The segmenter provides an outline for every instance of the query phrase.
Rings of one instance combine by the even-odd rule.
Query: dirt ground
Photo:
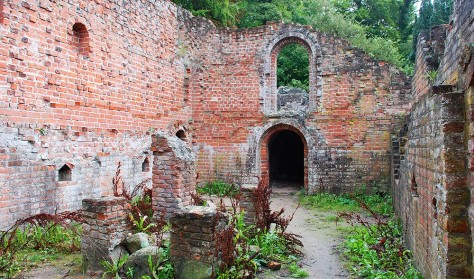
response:
[[[349,273],[344,267],[336,247],[342,242],[342,232],[336,228],[348,225],[342,222],[337,224],[333,221],[328,221],[327,218],[335,215],[330,213],[313,211],[300,207],[296,211],[293,219],[289,226],[288,231],[302,236],[301,240],[304,245],[303,250],[304,256],[301,262],[301,267],[309,273],[309,278],[321,279],[342,278],[349,278]],[[274,189],[271,200],[271,206],[272,210],[278,210],[283,207],[286,215],[293,213],[298,203],[298,199],[294,191],[290,189]],[[287,277],[276,277],[280,275],[273,275],[265,278],[289,278]]]
[[[288,231],[298,234],[302,236],[301,240],[304,245],[303,250],[304,256],[301,262],[301,267],[309,273],[309,278],[321,279],[342,278],[349,278],[349,273],[344,267],[336,248],[342,241],[341,233],[337,228],[345,225],[343,222],[337,224],[326,219],[333,214],[313,211],[301,207],[297,209],[293,220],[289,226]],[[81,269],[80,255],[76,255],[78,256],[51,263],[47,263],[32,270],[18,275],[17,278],[24,279],[42,278],[47,279],[67,278],[74,279],[85,279],[100,278],[100,275],[92,276],[87,276],[82,274]],[[274,188],[271,200],[271,206],[273,210],[278,210],[283,207],[286,215],[293,213],[298,203],[298,199],[294,188]],[[282,271],[278,272],[268,272],[257,276],[262,279],[281,278],[291,278],[288,272]]]

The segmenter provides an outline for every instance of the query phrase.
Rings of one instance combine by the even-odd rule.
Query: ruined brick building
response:
[[[418,69],[413,82],[394,67],[373,59],[341,38],[319,32],[311,27],[273,22],[261,27],[240,30],[217,28],[208,20],[192,17],[190,13],[165,0],[120,1],[116,0],[0,0],[0,229],[20,218],[36,213],[80,209],[82,199],[110,195],[117,163],[121,162],[125,185],[131,187],[145,180],[153,190],[154,208],[166,208],[169,212],[190,202],[190,193],[196,183],[222,178],[238,179],[241,184],[256,185],[260,177],[272,181],[291,178],[309,192],[346,192],[361,187],[387,189],[392,181],[397,209],[407,228],[407,239],[424,274],[436,275],[457,271],[470,275],[471,257],[470,217],[466,214],[470,203],[470,95],[472,91],[473,12],[471,0],[457,0],[453,24],[444,31],[448,34],[446,44],[432,44],[433,40],[420,41],[427,45],[418,56]],[[280,94],[276,85],[276,59],[280,51],[289,44],[300,44],[307,49],[310,62],[310,88],[307,94]],[[431,50],[438,54],[440,67],[436,83],[426,78],[435,65],[426,56]],[[449,205],[463,202],[459,207]]]
[[[474,109],[474,0],[456,0],[454,4],[454,11],[449,25],[439,26],[419,37],[415,72],[412,84],[412,99],[405,125],[393,139],[392,189],[396,211],[403,221],[406,242],[413,251],[417,265],[426,278],[473,278],[473,252],[474,212],[472,194],[474,187]]]

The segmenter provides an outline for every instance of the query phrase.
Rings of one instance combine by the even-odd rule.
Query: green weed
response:
[[[299,195],[300,202],[303,206],[324,211],[340,211],[361,212],[363,209],[359,206],[359,201],[361,201],[367,205],[378,214],[389,215],[393,213],[393,209],[390,196],[386,195],[385,196],[374,194],[376,195],[365,195],[361,194],[353,195],[346,194],[338,195],[326,193],[321,193],[313,195],[307,195],[301,192]]]
[[[101,277],[102,279],[107,278],[121,279],[120,274],[119,274],[128,257],[129,256],[127,256],[119,258],[117,261],[112,262],[106,261],[105,260],[101,262],[101,264],[104,268],[104,272]]]
[[[223,197],[225,196],[229,197],[233,197],[237,195],[239,193],[239,189],[238,186],[221,181],[212,181],[214,182],[209,182],[204,185],[204,186],[196,188],[197,193],[201,194],[216,195],[219,197]]]
[[[292,279],[293,278],[308,278],[309,276],[308,272],[302,269],[296,262],[292,262],[288,267],[289,272],[290,271]]]
[[[414,268],[411,258],[411,252],[404,248],[401,237],[401,223],[391,220],[383,224],[376,224],[369,226],[360,226],[356,227],[343,244],[344,254],[349,261],[350,268],[353,274],[365,278],[392,278],[415,279],[422,279],[421,274]]]

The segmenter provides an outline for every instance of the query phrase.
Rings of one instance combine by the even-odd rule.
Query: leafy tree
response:
[[[432,3],[432,0],[422,0],[420,7],[419,14],[416,19],[413,31],[413,53],[411,58],[414,62],[415,56],[417,43],[420,32],[425,31],[429,31],[431,27],[442,24],[448,23],[452,10],[453,0],[434,0]]]
[[[240,1],[224,0],[171,0],[175,3],[191,11],[195,16],[201,16],[213,19],[218,25],[227,26],[235,26],[238,18],[238,15],[242,8]]]
[[[281,50],[278,56],[277,61],[277,87],[286,86],[295,87],[303,89],[307,91],[309,90],[309,57],[308,52],[306,48],[298,44],[290,44]]]
[[[351,42],[354,46],[362,48],[370,55],[378,59],[389,62],[399,67],[407,73],[412,73],[413,65],[409,58],[411,50],[412,32],[414,19],[413,0],[286,0],[172,0],[192,11],[197,15],[203,15],[211,18],[220,25],[229,26],[234,24],[240,27],[252,27],[261,25],[272,20],[282,20],[288,22],[293,22],[305,25],[311,25],[320,31],[337,35]],[[290,69],[285,71],[286,62],[279,62],[279,69],[286,73],[291,73]],[[287,80],[297,80],[304,84],[306,80],[300,80],[300,77],[287,77]],[[282,59],[282,61],[294,61],[290,59]],[[281,55],[286,55],[284,51]]]

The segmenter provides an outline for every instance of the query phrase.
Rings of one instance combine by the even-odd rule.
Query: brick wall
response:
[[[128,188],[152,177],[152,166],[157,158],[151,152],[152,135],[159,131],[171,136],[184,137],[196,153],[197,170],[201,182],[217,177],[233,177],[243,183],[256,185],[258,178],[267,174],[265,151],[274,129],[295,131],[306,145],[305,162],[305,187],[310,191],[348,191],[363,184],[385,186],[389,173],[389,153],[390,133],[400,125],[409,97],[409,79],[389,65],[372,59],[363,52],[337,37],[320,33],[310,27],[291,25],[274,22],[262,27],[242,30],[217,28],[208,20],[197,18],[166,0],[119,1],[115,0],[93,1],[69,0],[23,1],[2,1],[0,64],[0,223],[5,227],[18,218],[37,213],[79,209],[81,199],[109,195],[116,166],[120,161],[125,182]],[[307,105],[297,110],[279,110],[276,83],[276,58],[280,50],[289,43],[303,44],[310,54],[310,87]]]
[[[413,251],[416,264],[426,278],[471,278],[472,270],[472,226],[473,222],[472,187],[472,102],[473,51],[468,46],[474,42],[474,1],[459,0],[454,2],[454,11],[449,25],[440,26],[420,36],[418,43],[417,64],[412,86],[414,97],[405,127],[393,139],[393,151],[392,188],[397,215],[403,220],[405,238],[408,245]]]
[[[186,56],[180,52],[181,43],[186,35],[181,22],[189,15],[168,1],[91,1],[69,0],[23,1],[2,1],[0,68],[0,227],[5,227],[16,219],[37,213],[79,209],[83,198],[97,197],[110,193],[112,186],[111,182],[118,162],[123,162],[122,173],[127,186],[131,187],[151,177],[151,169],[142,172],[142,165],[146,157],[151,162],[151,133],[158,130],[166,131],[173,135],[182,124],[187,124],[191,115],[184,89]],[[73,166],[71,181],[59,181],[58,170],[67,163]]]
[[[243,174],[245,183],[255,184],[258,177],[266,175],[266,170],[262,163],[268,158],[260,158],[261,149],[267,149],[267,142],[262,142],[262,136],[275,126],[287,125],[288,129],[296,129],[307,146],[305,187],[310,191],[348,191],[363,184],[379,184],[388,185],[390,160],[389,156],[390,134],[401,123],[405,110],[408,106],[410,80],[393,67],[372,59],[362,51],[351,46],[345,41],[333,36],[324,34],[307,27],[273,22],[265,26],[241,30],[232,30],[217,29],[202,35],[200,40],[206,42],[199,58],[200,66],[193,74],[190,80],[192,91],[194,149],[197,154],[197,169],[201,182],[214,179],[218,176],[225,177],[226,173]],[[279,110],[276,85],[276,58],[279,51],[288,43],[299,43],[308,49],[310,62],[310,88],[308,108],[293,111]],[[374,169],[379,175],[365,176]]]

